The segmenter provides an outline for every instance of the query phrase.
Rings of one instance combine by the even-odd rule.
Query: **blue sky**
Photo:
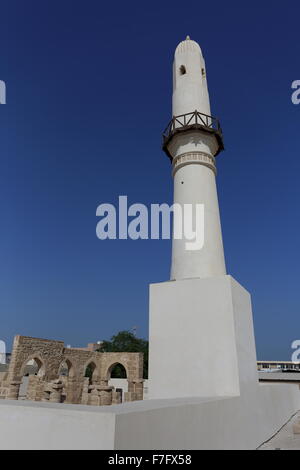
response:
[[[161,133],[171,116],[172,58],[176,46],[187,34],[200,43],[206,62],[212,112],[220,118],[224,134],[226,151],[218,157],[218,187],[227,270],[252,293],[258,355],[260,359],[290,359],[290,342],[300,337],[299,189],[300,151],[299,127],[300,107],[291,103],[291,82],[300,78],[299,6],[294,2],[175,2],[130,2],[10,0],[1,4],[0,53],[0,78],[7,84],[7,105],[0,105],[0,208],[1,212],[0,285],[1,338],[10,345],[14,334],[60,339],[75,346],[109,337],[120,330],[138,326],[138,336],[148,335],[148,284],[169,279],[171,244],[168,240],[102,241],[96,238],[96,207],[103,202],[116,203],[119,195],[127,195],[129,203],[140,202],[146,204],[172,202],[172,182],[169,161],[161,150]]]

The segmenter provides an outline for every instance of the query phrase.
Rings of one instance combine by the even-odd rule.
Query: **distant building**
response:
[[[265,370],[270,371],[276,370],[287,371],[300,371],[300,363],[296,363],[291,361],[258,361],[257,363],[257,367],[259,371]]]

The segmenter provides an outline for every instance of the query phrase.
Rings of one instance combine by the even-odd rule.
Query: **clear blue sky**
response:
[[[138,336],[148,335],[148,283],[168,280],[170,265],[170,241],[101,241],[96,238],[96,207],[103,202],[117,202],[118,195],[128,195],[129,203],[140,202],[146,204],[172,202],[172,183],[169,161],[161,150],[161,133],[171,116],[172,58],[175,47],[187,34],[200,43],[206,62],[212,110],[221,120],[227,150],[218,157],[218,185],[227,269],[252,294],[258,355],[260,359],[290,359],[292,340],[300,338],[299,180],[300,162],[300,142],[299,135],[300,107],[291,103],[291,82],[300,78],[299,5],[295,2],[198,2],[119,2],[59,0],[1,2],[0,55],[0,79],[7,83],[7,105],[0,105],[0,208],[1,212],[0,277],[1,338],[10,344],[14,334],[60,339],[75,346],[109,337],[120,330],[138,326]]]

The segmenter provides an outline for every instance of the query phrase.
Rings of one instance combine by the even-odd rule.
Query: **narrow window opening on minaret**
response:
[[[201,70],[203,78],[204,76],[205,78],[206,72],[205,74],[205,70],[203,67]]]
[[[181,65],[179,69],[180,73],[180,75],[182,75],[186,74],[186,69],[184,65]]]

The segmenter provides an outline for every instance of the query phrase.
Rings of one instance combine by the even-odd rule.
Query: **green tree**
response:
[[[116,335],[112,336],[110,341],[103,341],[99,350],[101,352],[142,352],[144,360],[144,378],[148,378],[148,351],[149,347],[148,342],[149,341],[136,337],[132,332],[124,330],[126,331],[121,331]],[[125,378],[125,369],[121,366],[116,366],[113,371],[112,377],[119,378]]]

